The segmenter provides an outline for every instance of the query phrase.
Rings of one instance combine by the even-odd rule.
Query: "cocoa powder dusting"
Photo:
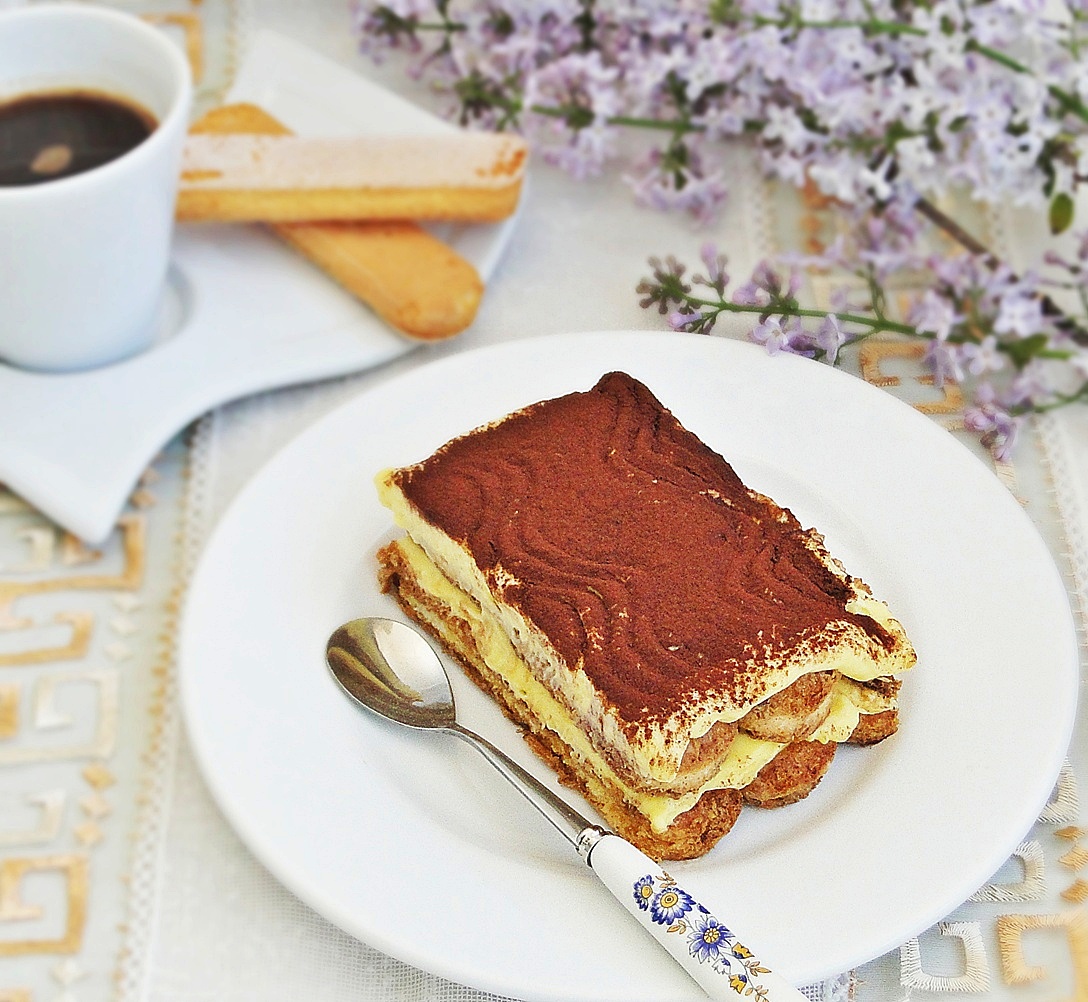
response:
[[[540,628],[571,667],[579,665],[630,725],[668,718],[694,696],[712,691],[742,704],[759,688],[759,663],[785,655],[802,642],[828,645],[830,636],[852,629],[867,643],[886,647],[892,640],[874,620],[844,610],[852,591],[805,546],[805,532],[791,513],[752,495],[726,461],[678,423],[645,386],[624,373],[609,373],[593,389],[534,404],[485,429],[450,442],[424,462],[397,472],[397,483],[422,516],[468,548],[489,579],[501,567],[496,590]]]

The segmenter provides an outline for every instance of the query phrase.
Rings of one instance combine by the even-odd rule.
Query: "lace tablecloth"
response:
[[[0,491],[0,1002],[299,1000],[478,1000],[489,996],[407,967],[348,937],[294,898],[256,862],[218,813],[189,754],[176,703],[175,633],[186,582],[210,528],[242,485],[290,437],[346,398],[407,369],[453,352],[520,337],[579,329],[658,328],[660,318],[639,308],[634,290],[652,254],[694,258],[704,236],[685,221],[635,208],[617,175],[579,184],[546,169],[536,169],[521,222],[473,328],[453,341],[416,351],[376,372],[251,398],[215,411],[169,444],[145,474],[111,540],[93,551]],[[1079,732],[1050,806],[1004,868],[946,921],[884,957],[807,991],[814,998],[900,999],[971,995],[1023,1001],[1088,998],[1088,825],[1082,822],[1077,783],[1088,771],[1088,748]],[[134,1],[116,4],[155,16],[201,62],[204,106],[222,94],[252,26],[275,28],[415,97],[411,84],[354,57],[347,4],[339,0],[303,5],[233,0]],[[1079,409],[1039,420],[1014,463],[993,471],[1027,507],[1064,573],[1081,627],[1088,604],[1088,411]],[[816,210],[791,195],[769,195],[741,155],[735,195],[718,235],[738,275],[803,229]],[[925,382],[915,354],[901,346],[873,344],[858,359],[858,373],[930,413],[958,435],[958,404]]]

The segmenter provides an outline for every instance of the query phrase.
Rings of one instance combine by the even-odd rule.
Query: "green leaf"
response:
[[[712,22],[720,24],[734,24],[741,14],[735,0],[712,0],[708,8],[708,16]]]
[[[1031,359],[1047,348],[1049,341],[1047,335],[1039,333],[1020,340],[1007,341],[1002,343],[1002,347],[1011,358],[1018,369],[1022,369]]]
[[[1063,192],[1056,195],[1050,203],[1049,218],[1049,225],[1052,234],[1060,234],[1069,228],[1073,221],[1075,213],[1075,203],[1069,194]]]

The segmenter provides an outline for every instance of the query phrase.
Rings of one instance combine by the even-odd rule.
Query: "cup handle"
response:
[[[781,977],[771,971],[710,911],[685,890],[655,862],[621,837],[608,833],[595,842],[589,854],[589,865],[604,885],[672,956],[712,999],[736,1001],[742,996],[750,1002],[807,1002],[806,997]]]

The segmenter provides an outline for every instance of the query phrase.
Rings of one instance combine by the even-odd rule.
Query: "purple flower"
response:
[[[1043,363],[1038,360],[1033,360],[1026,365],[1011,378],[1004,388],[1001,395],[1004,405],[1017,411],[1028,410],[1047,403],[1053,399],[1055,390],[1051,377],[1054,373],[1049,373]],[[1079,360],[1077,356],[1070,360],[1074,372],[1079,371],[1078,360],[1088,364],[1088,353],[1081,351]]]
[[[1013,415],[1003,406],[994,387],[989,383],[982,382],[976,388],[975,401],[964,410],[964,424],[967,429],[980,434],[982,443],[990,450],[996,460],[1004,462],[1010,457],[1024,420],[1023,415]]]
[[[949,382],[956,383],[962,383],[965,378],[965,372],[959,346],[942,340],[935,340],[928,343],[925,354],[924,361],[933,373],[935,383],[939,388]]]
[[[391,0],[379,5],[355,4],[353,8],[354,27],[359,38],[360,51],[370,56],[378,63],[382,62],[386,50],[400,50],[415,54],[422,50],[422,43],[414,31],[415,24],[429,15],[434,10],[429,0]]]
[[[782,352],[810,357],[815,357],[819,346],[811,334],[805,330],[797,317],[773,315],[761,321],[748,335],[751,340],[764,346],[771,356]]]
[[[733,290],[731,300],[734,304],[744,306],[764,306],[769,304],[770,298],[765,289],[758,286],[752,279]]]
[[[810,144],[812,135],[803,123],[800,117],[793,108],[771,105],[767,107],[763,135],[764,139],[780,142],[785,150],[792,152],[800,152]]]
[[[910,323],[919,331],[933,333],[937,339],[942,341],[948,337],[953,327],[962,319],[956,311],[953,304],[947,297],[940,295],[932,290],[927,290],[914,305],[910,313]]]
[[[971,34],[982,44],[998,48],[1008,48],[1018,40],[1019,22],[1013,11],[995,3],[972,8],[968,13],[968,22]]]
[[[838,151],[822,157],[811,165],[808,172],[812,179],[825,194],[844,202],[853,202],[866,197],[867,186],[861,175],[866,169],[847,153]]]
[[[782,326],[781,318],[777,316],[772,316],[761,322],[751,331],[749,336],[751,340],[764,346],[770,355],[774,355],[782,351],[789,351],[791,346],[789,333]]]
[[[725,255],[720,254],[716,245],[710,242],[705,242],[700,249],[700,257],[707,271],[706,284],[711,286],[723,293],[730,280],[725,268],[727,261]]]
[[[533,114],[526,120],[527,132],[540,146],[545,160],[566,170],[579,180],[598,175],[617,147],[617,132],[607,121],[619,111],[619,94],[615,85],[619,70],[605,64],[599,52],[566,54],[526,75],[524,103],[530,109],[537,107],[557,109],[556,115]]]
[[[615,130],[596,122],[566,135],[566,143],[544,147],[540,154],[546,162],[565,171],[578,180],[599,176],[616,149],[617,139]]]
[[[1007,294],[1001,297],[999,311],[994,323],[994,330],[998,333],[1014,333],[1022,337],[1028,337],[1040,331],[1043,327],[1045,322],[1041,303],[1038,296],[1019,288],[1015,288]]]
[[[689,150],[687,166],[681,168],[674,166],[660,150],[653,150],[635,164],[642,173],[626,174],[624,178],[631,188],[638,204],[664,211],[686,211],[701,224],[706,224],[717,214],[729,194],[721,171],[704,173],[703,164],[697,152]]]
[[[837,316],[828,313],[815,334],[815,345],[824,352],[824,356],[829,363],[834,364],[838,358],[839,351],[846,342],[847,336],[841,327]]]
[[[688,312],[680,311],[671,312],[667,317],[667,321],[671,329],[675,331],[691,331],[695,330],[701,326],[705,316],[703,312],[698,310]]]
[[[964,344],[960,347],[960,357],[969,372],[974,375],[980,375],[990,371],[997,371],[1003,368],[1005,364],[1005,359],[998,347],[997,338],[993,335],[987,335],[978,344],[969,342]]]
[[[762,259],[756,266],[752,275],[752,281],[759,287],[774,295],[778,295],[782,289],[782,277],[769,259]]]

